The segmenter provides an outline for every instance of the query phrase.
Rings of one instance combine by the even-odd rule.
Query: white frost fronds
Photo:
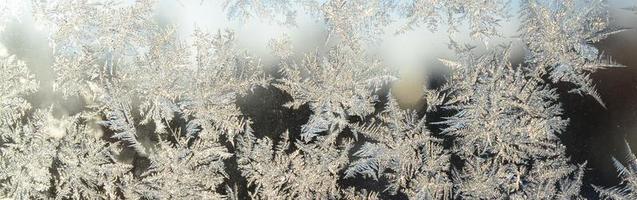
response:
[[[114,102],[112,107],[116,110],[106,111],[106,120],[100,122],[101,125],[114,132],[111,137],[120,141],[127,147],[131,148],[141,155],[146,155],[146,149],[138,139],[136,125],[136,123],[130,111],[131,109],[130,105],[123,103]]]
[[[9,57],[0,57],[0,171],[0,196],[4,197],[23,198],[41,198],[46,197],[50,186],[49,180],[51,176],[48,169],[51,165],[52,161],[54,146],[49,140],[46,133],[40,132],[43,126],[35,124],[38,120],[28,120],[27,124],[21,123],[27,111],[31,106],[24,97],[29,94],[33,93],[38,87],[33,75],[29,73],[27,68],[23,62],[15,59],[15,57],[11,56]],[[31,124],[28,122],[36,122]]]
[[[408,21],[399,32],[403,32],[414,29],[419,26],[424,26],[435,31],[441,24],[447,24],[449,27],[449,33],[451,34],[457,31],[458,27],[464,22],[468,22],[470,29],[470,36],[474,39],[485,40],[499,35],[500,22],[509,17],[508,9],[510,9],[508,0],[476,1],[452,0],[411,0],[406,2],[401,7],[402,13]]]
[[[375,93],[385,84],[394,79],[393,74],[385,69],[378,60],[374,60],[351,50],[339,46],[330,50],[327,55],[306,55],[300,63],[294,62],[284,62],[281,71],[284,76],[275,86],[292,95],[294,100],[286,105],[295,109],[304,104],[309,104],[313,114],[307,124],[303,126],[302,136],[305,141],[309,141],[322,132],[339,133],[349,125],[348,118],[353,117],[364,117],[374,112],[374,104],[377,100]]]
[[[296,25],[295,18],[297,13],[295,1],[289,0],[223,0],[221,5],[226,14],[227,18],[236,20],[245,21],[253,19],[257,19],[265,21],[275,22],[280,24],[292,26],[292,25]]]
[[[565,81],[577,85],[570,93],[585,94],[592,96],[603,106],[605,106],[589,75],[599,69],[621,66],[603,58],[601,52],[592,44],[623,30],[611,26],[607,6],[604,0],[574,0],[562,1],[529,0],[523,1],[521,15],[523,22],[519,31],[523,41],[531,52],[526,61],[537,65],[537,72],[541,75],[548,74],[553,82]]]
[[[41,198],[45,198],[49,196],[50,182],[52,176],[48,169],[52,166],[55,155],[55,142],[52,138],[48,137],[47,133],[41,131],[42,126],[29,124],[24,126],[20,125],[10,128],[3,126],[2,131],[3,138],[0,142],[0,182],[0,196],[10,197],[18,199]]]
[[[118,163],[115,157],[114,146],[94,136],[91,129],[82,123],[85,119],[77,117],[72,121],[67,121],[69,125],[63,127],[69,132],[59,139],[56,156],[56,160],[53,166],[58,175],[55,180],[56,198],[89,199],[106,198],[104,199],[117,198],[118,187],[117,180],[133,167],[126,164]]]
[[[170,199],[176,198],[183,199],[220,199],[224,196],[216,192],[216,188],[220,186],[227,177],[224,170],[223,161],[232,156],[225,147],[218,145],[214,141],[202,140],[195,141],[192,146],[188,147],[188,140],[181,137],[175,145],[168,141],[160,141],[151,151],[148,156],[150,163],[148,170],[142,173],[139,178],[127,174],[123,179],[122,188],[125,198]]]
[[[357,132],[372,141],[364,144],[354,155],[357,159],[353,161],[345,172],[345,178],[357,176],[370,177],[377,182],[380,178],[387,179],[389,183],[383,190],[393,195],[398,192],[405,193],[409,198],[424,199],[437,199],[450,198],[452,186],[450,179],[446,174],[450,169],[450,161],[449,154],[442,147],[440,139],[434,138],[425,126],[426,122],[424,118],[418,117],[415,111],[405,110],[400,109],[392,96],[388,95],[389,101],[384,111],[369,124],[355,127],[353,131]]]
[[[558,181],[567,178],[575,169],[564,157],[564,146],[560,144],[558,136],[565,128],[568,121],[562,118],[562,107],[557,101],[557,93],[531,74],[527,74],[526,66],[512,67],[508,61],[508,50],[503,48],[504,53],[497,53],[478,56],[469,54],[460,62],[451,62],[452,72],[448,82],[444,87],[449,99],[444,107],[456,112],[439,123],[448,125],[442,132],[455,138],[454,152],[465,162],[465,167],[456,172],[456,185],[461,191],[456,194],[465,198],[498,198],[508,196],[530,197],[537,190],[543,190],[541,197],[552,198],[559,195]],[[541,174],[542,170],[551,170],[555,175]],[[480,184],[484,182],[497,183],[497,185]]]
[[[192,99],[192,105],[186,108],[186,113],[191,114],[197,119],[205,121],[202,125],[204,131],[220,129],[231,139],[246,129],[249,122],[244,119],[243,115],[239,110],[236,104],[237,98],[245,95],[257,87],[267,87],[270,81],[262,69],[258,59],[252,57],[244,51],[235,47],[235,40],[234,33],[230,31],[220,32],[213,34],[200,31],[195,31],[194,36],[194,42],[193,46],[196,60],[193,66],[192,83],[189,89],[189,98]]]
[[[637,198],[637,158],[633,153],[627,141],[625,147],[627,151],[625,161],[627,165],[622,164],[621,162],[614,158],[612,159],[613,163],[617,170],[622,181],[620,185],[607,188],[597,186],[593,186],[595,190],[599,193],[601,197],[608,199],[623,200],[633,199]]]
[[[26,95],[33,93],[37,90],[38,84],[33,74],[31,74],[23,61],[18,60],[13,56],[4,57],[0,56],[0,119],[0,125],[4,126],[12,123],[20,118],[24,115],[26,110],[31,108],[30,104],[25,100]]]
[[[240,152],[238,162],[243,175],[247,177],[249,185],[256,187],[255,192],[249,195],[254,199],[338,199],[341,195],[341,190],[337,182],[339,179],[340,171],[344,169],[348,161],[348,152],[351,147],[351,142],[346,141],[344,144],[337,146],[327,143],[320,143],[327,146],[312,144],[295,143],[300,148],[290,153],[286,153],[288,141],[285,137],[274,151],[273,144],[268,137],[256,140],[252,137],[248,135],[241,140],[242,141],[239,147]]]

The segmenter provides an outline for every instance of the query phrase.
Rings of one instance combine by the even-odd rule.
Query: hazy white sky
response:
[[[261,58],[263,64],[267,66],[276,62],[267,45],[270,40],[285,35],[289,36],[294,47],[295,53],[300,54],[323,48],[324,42],[327,37],[327,28],[324,23],[302,12],[297,12],[296,27],[279,25],[266,20],[254,19],[246,21],[229,20],[223,10],[221,0],[208,1],[204,0],[160,0],[156,11],[157,21],[176,25],[182,38],[187,40],[195,27],[214,32],[218,30],[230,29],[235,31],[239,45],[254,55]],[[384,60],[388,65],[398,67],[401,71],[414,72],[420,72],[431,66],[437,58],[448,58],[453,56],[447,46],[449,39],[445,25],[439,27],[438,31],[431,31],[424,27],[399,35],[393,34],[401,22],[397,22],[390,25],[386,30],[379,43],[372,45],[369,49]],[[0,0],[0,31],[3,22],[11,21],[13,17],[21,18],[20,26],[24,26],[23,30],[30,30],[33,25],[29,15],[29,1],[15,0]],[[503,37],[496,39],[489,44],[513,42],[514,47],[514,55],[521,56],[523,52],[519,44],[515,37],[519,24],[517,15],[519,6],[518,1],[514,0],[510,3],[512,20],[501,22]],[[614,14],[619,25],[627,27],[637,27],[637,15],[630,12],[614,9]],[[482,42],[470,40],[466,25],[453,37],[457,40],[476,44],[480,48],[488,48]],[[608,0],[612,8],[624,8],[637,5],[637,0]],[[9,53],[0,42],[0,55]],[[37,33],[29,33],[29,35],[20,37],[37,37]],[[633,35],[637,35],[637,31],[631,30]],[[23,41],[33,41],[28,38]],[[134,0],[121,0],[125,2]],[[4,35],[10,34],[5,31]]]
[[[158,20],[177,25],[183,38],[187,38],[196,27],[211,31],[230,29],[235,31],[239,44],[250,52],[263,58],[266,64],[272,60],[267,44],[271,39],[286,35],[290,37],[297,53],[307,52],[321,47],[328,33],[324,24],[302,12],[298,12],[296,21],[298,26],[294,27],[284,26],[269,22],[265,20],[254,19],[245,22],[228,20],[221,6],[222,0],[160,0],[157,10]],[[388,64],[410,68],[415,67],[421,63],[440,57],[447,57],[450,52],[447,48],[448,35],[444,26],[440,27],[438,31],[433,32],[422,28],[400,35],[393,35],[396,25],[388,27],[385,35],[381,37],[381,43],[373,46]],[[511,13],[514,17],[509,21],[502,22],[502,30],[504,37],[494,42],[506,42],[510,40],[515,43],[515,35],[519,25],[516,15],[519,1],[513,0],[511,4]],[[6,12],[16,12],[7,16],[20,15],[17,11],[21,9],[29,10],[27,1],[15,0],[0,0],[0,10]],[[637,5],[637,0],[609,0],[610,5],[615,8],[623,8]],[[620,12],[617,20],[621,26],[636,26],[635,18]],[[461,32],[454,37],[462,42],[472,42],[484,48],[484,44],[477,41],[471,41],[466,35]],[[9,8],[17,5],[27,5],[25,8]],[[10,9],[2,10],[2,4]],[[22,16],[23,20],[29,16]],[[126,2],[131,0],[121,0]],[[28,23],[28,19],[23,21]]]
[[[225,15],[219,2],[186,1],[162,0],[158,9],[158,16],[163,21],[179,25],[181,35],[186,37],[197,27],[212,31],[229,28],[235,31],[240,46],[262,59],[264,65],[268,66],[276,62],[267,46],[269,40],[285,35],[289,35],[296,54],[306,53],[324,47],[324,42],[327,37],[327,27],[323,23],[304,13],[297,12],[296,27],[283,26],[263,20],[253,19],[246,22],[228,20]],[[438,31],[431,31],[424,27],[399,35],[393,34],[402,23],[398,22],[390,25],[385,32],[380,43],[371,45],[370,50],[380,57],[389,66],[398,68],[401,74],[401,79],[394,86],[393,92],[404,103],[417,106],[421,100],[419,95],[425,82],[424,74],[433,67],[440,64],[436,58],[448,58],[453,59],[453,55],[447,46],[449,39],[447,28],[443,25],[439,27]],[[514,0],[510,3],[512,19],[501,23],[501,32],[503,36],[490,41],[490,45],[512,42],[513,47],[513,57],[521,59],[524,52],[522,45],[515,37],[519,27],[518,12],[519,2]],[[618,9],[637,5],[637,0],[609,0],[618,24],[625,27],[637,27],[637,17],[630,12],[622,11]],[[472,40],[468,37],[468,28],[466,23],[454,37],[457,41],[475,44],[482,49],[489,48],[487,44]],[[633,31],[633,35],[637,35],[637,31]]]
[[[322,46],[327,34],[326,28],[324,24],[301,12],[297,13],[297,27],[290,27],[278,25],[264,20],[255,19],[245,22],[228,20],[222,10],[220,1],[188,1],[162,0],[158,8],[158,16],[163,21],[178,24],[181,34],[185,36],[189,35],[195,27],[201,28],[212,31],[229,28],[236,31],[239,44],[250,52],[263,58],[266,64],[272,60],[267,44],[270,39],[280,37],[285,34],[289,35],[297,53],[301,53],[313,50]],[[450,52],[447,47],[448,35],[444,26],[440,27],[438,31],[433,32],[423,28],[400,35],[394,35],[397,26],[389,26],[383,38],[382,42],[373,46],[388,64],[405,68],[425,67],[419,65],[440,57],[448,57]],[[496,39],[493,43],[512,41],[515,46],[516,41],[514,37],[518,28],[517,13],[518,1],[513,0],[511,4],[511,13],[514,17],[510,20],[502,23],[503,38]],[[609,0],[610,5],[615,8],[622,8],[637,5],[637,0]],[[457,34],[455,38],[461,41],[474,43],[484,48],[484,44],[477,41],[473,41],[468,38],[466,32]],[[636,20],[624,17],[618,20],[621,25],[629,26]]]

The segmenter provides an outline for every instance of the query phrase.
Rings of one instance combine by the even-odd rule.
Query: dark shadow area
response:
[[[557,84],[560,100],[564,109],[564,116],[570,119],[569,126],[562,136],[562,140],[567,149],[567,153],[575,163],[587,162],[587,170],[585,174],[582,194],[589,199],[599,198],[590,184],[605,187],[613,186],[619,184],[618,174],[611,160],[613,156],[623,162],[625,150],[624,145],[624,139],[632,144],[634,150],[637,145],[637,134],[637,81],[637,43],[633,36],[637,34],[636,30],[630,30],[613,36],[595,45],[606,54],[605,55],[618,63],[625,65],[627,67],[601,70],[591,76],[595,81],[597,89],[606,105],[607,109],[602,108],[592,97],[567,93],[571,85],[565,84]]]
[[[266,136],[273,140],[273,144],[277,144],[281,139],[281,135],[289,130],[291,145],[298,139],[300,139],[301,130],[301,126],[307,123],[312,112],[307,104],[303,105],[297,109],[289,108],[283,106],[284,104],[293,100],[291,96],[285,92],[273,86],[265,88],[259,87],[254,89],[251,93],[244,97],[237,100],[240,109],[252,122],[251,127],[254,131],[255,137],[260,138]]]
[[[399,192],[394,195],[392,195],[384,191],[389,182],[386,178],[382,176],[375,180],[372,178],[357,176],[349,178],[345,178],[345,169],[339,172],[340,179],[336,182],[343,188],[353,187],[358,191],[365,190],[369,192],[376,192],[381,199],[406,199],[405,195]],[[348,118],[348,122],[362,125],[370,123],[372,119],[380,113],[384,111],[389,100],[388,96],[390,89],[388,84],[374,94],[378,98],[374,105],[374,113],[362,118],[357,116],[352,116]],[[358,138],[354,142],[352,147],[349,151],[348,155],[351,162],[360,158],[354,156],[354,154],[360,150],[364,144],[369,142],[374,143],[378,143],[362,134],[354,135],[350,128],[345,128],[336,141],[341,142],[345,138]]]
[[[287,151],[292,152],[295,148],[294,141],[301,139],[301,128],[303,124],[307,123],[312,112],[307,104],[295,109],[282,106],[293,99],[289,94],[273,86],[265,87],[260,87],[254,88],[250,93],[243,97],[238,98],[236,102],[241,112],[253,122],[250,125],[256,138],[269,137],[273,142],[273,149],[282,140],[282,134],[288,133],[289,143],[290,147]],[[233,157],[223,161],[229,174],[228,184],[232,186],[236,186],[235,191],[240,199],[249,199],[249,192],[254,192],[255,186],[248,186],[246,177],[242,176],[238,166],[237,157]],[[232,154],[235,148],[226,141],[225,145]],[[219,191],[224,188],[217,188],[220,193],[225,194],[225,191]]]

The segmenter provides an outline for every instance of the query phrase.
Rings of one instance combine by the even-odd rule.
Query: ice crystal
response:
[[[605,188],[597,186],[593,186],[595,190],[599,192],[601,197],[609,199],[632,199],[637,198],[637,157],[633,153],[627,141],[625,147],[627,151],[625,158],[626,165],[614,158],[612,159],[613,163],[617,170],[622,181],[621,185],[615,186],[609,188]]]
[[[449,198],[451,194],[451,183],[446,174],[449,170],[449,154],[441,147],[441,140],[434,137],[426,128],[426,119],[418,116],[415,111],[405,110],[400,109],[397,103],[390,95],[388,104],[383,112],[377,116],[379,118],[367,125],[356,126],[352,129],[370,140],[361,147],[353,156],[360,158],[353,161],[345,172],[346,179],[356,176],[370,177],[377,182],[381,177],[389,182],[384,191],[395,194],[399,191],[414,199],[434,199]]]
[[[602,98],[590,76],[600,69],[620,66],[605,56],[596,43],[624,29],[613,26],[608,7],[604,0],[522,0],[519,4],[506,1],[414,0],[350,0],[224,0],[219,4],[229,19],[242,23],[256,19],[291,25],[295,24],[295,16],[301,12],[321,23],[327,36],[317,50],[309,53],[296,51],[292,35],[272,40],[268,45],[278,60],[268,72],[258,57],[241,47],[233,30],[206,30],[196,27],[191,34],[182,34],[179,25],[157,23],[155,1],[84,0],[19,2],[0,0],[0,32],[10,23],[20,23],[24,15],[46,34],[52,58],[53,92],[45,91],[31,71],[38,68],[21,61],[11,50],[0,54],[0,197],[18,199],[427,199],[581,199],[586,164],[570,160],[560,137],[569,124],[562,108],[555,83],[568,82],[572,92],[591,96],[604,106]],[[388,27],[399,27],[399,34],[423,27],[433,31],[447,26],[452,54],[438,60],[449,70],[440,77],[442,84],[423,85],[425,105],[412,110],[401,107],[388,88],[400,77],[368,44],[380,41]],[[518,32],[526,57],[517,64],[511,64],[511,45],[499,44],[478,48],[453,39],[454,34],[467,28],[471,39],[484,41],[501,35],[501,22],[511,18],[510,9],[519,5],[521,22]],[[602,198],[635,199],[635,156],[629,151],[625,165],[614,159],[623,184],[612,187],[593,186]],[[251,106],[239,102],[250,99],[265,104],[263,113],[253,113]],[[52,99],[48,104],[34,104],[42,92]],[[74,110],[64,110],[66,104],[75,98],[80,102]],[[265,125],[260,119],[283,117]],[[273,99],[259,94],[273,94]]]
[[[351,142],[346,142],[339,146],[327,143],[311,144],[305,144],[301,142],[297,142],[298,149],[290,153],[285,152],[290,149],[288,139],[285,138],[273,149],[272,141],[268,138],[258,139],[256,140],[248,134],[243,140],[239,149],[241,153],[239,163],[244,175],[248,178],[248,184],[256,187],[254,193],[249,194],[252,199],[278,199],[282,197],[289,198],[314,199],[331,199],[340,197],[340,189],[337,183],[339,179],[341,170],[345,167],[348,160],[348,152],[351,147]],[[287,133],[282,135],[286,137]]]
[[[406,16],[407,22],[399,32],[411,30],[419,26],[424,26],[431,29],[436,29],[442,24],[448,24],[450,33],[456,32],[462,22],[468,21],[470,29],[470,36],[476,39],[485,40],[490,37],[499,36],[498,28],[501,22],[509,17],[508,8],[509,1],[502,0],[488,1],[437,0],[415,0],[411,1],[406,1],[402,7],[401,11]]]
[[[540,78],[526,72],[525,66],[514,67],[507,61],[509,48],[505,48],[499,53],[475,56],[470,53],[465,55],[461,62],[442,60],[453,69],[449,81],[445,86],[448,100],[443,107],[456,111],[454,115],[448,117],[440,123],[448,125],[441,133],[455,137],[456,154],[466,161],[465,167],[455,172],[459,196],[465,198],[499,198],[507,196],[523,198],[537,197],[552,198],[559,194],[558,181],[566,178],[575,170],[564,157],[565,147],[559,143],[558,135],[565,129],[568,120],[561,118],[562,110],[560,104],[556,102],[557,93],[542,82]],[[542,170],[551,169],[553,174],[541,174]],[[483,182],[494,183],[490,185]]]
[[[531,53],[528,58],[528,62],[536,63],[541,74],[548,74],[553,82],[565,81],[577,85],[569,92],[589,95],[596,99],[601,105],[605,106],[602,99],[596,90],[593,82],[590,77],[591,73],[604,68],[621,66],[605,58],[594,45],[592,44],[622,30],[610,25],[606,2],[601,0],[587,1],[553,1],[529,0],[523,2],[522,16],[523,24],[520,31],[523,40]]]
[[[364,57],[359,53],[339,46],[330,50],[326,55],[310,54],[305,56],[300,63],[295,61],[289,62],[284,62],[281,70],[285,77],[275,85],[293,96],[294,100],[285,105],[295,108],[307,103],[313,112],[307,124],[303,125],[302,136],[306,142],[311,140],[321,132],[327,132],[332,141],[341,131],[349,126],[348,117],[364,117],[374,112],[374,103],[378,100],[374,92],[378,90],[389,81],[395,78],[390,74],[385,74],[381,64],[378,60]]]

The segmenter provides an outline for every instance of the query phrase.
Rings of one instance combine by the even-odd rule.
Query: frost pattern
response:
[[[17,198],[23,198],[40,197],[45,196],[48,189],[49,180],[51,176],[48,172],[48,168],[53,160],[48,152],[55,147],[46,141],[46,135],[37,132],[36,125],[22,125],[21,121],[31,107],[24,97],[37,89],[37,84],[24,63],[12,56],[10,57],[0,57],[0,70],[4,73],[0,73],[0,169],[3,173],[0,174],[0,195],[13,196]],[[31,160],[34,162],[23,162],[26,160]]]
[[[295,99],[285,105],[297,109],[300,105],[308,104],[313,112],[307,124],[303,126],[301,135],[305,141],[310,141],[321,132],[327,132],[328,141],[334,141],[340,132],[349,126],[349,118],[354,117],[363,118],[374,112],[374,103],[378,100],[374,92],[380,89],[383,85],[394,79],[391,73],[387,74],[379,61],[366,57],[358,52],[354,51],[342,46],[336,46],[325,55],[307,55],[300,61],[283,62],[281,70],[284,76],[276,86],[289,94]]]
[[[621,163],[620,161],[614,158],[612,161],[618,172],[622,182],[620,185],[607,188],[597,186],[593,186],[596,191],[599,192],[601,197],[608,199],[632,199],[637,198],[637,157],[633,153],[628,143],[626,141],[625,149],[627,150],[624,162],[626,163],[626,165]]]
[[[536,63],[540,74],[548,74],[553,82],[565,81],[577,85],[569,92],[589,95],[596,99],[601,105],[605,106],[590,77],[590,73],[600,69],[611,67],[622,67],[609,60],[604,59],[599,50],[592,44],[622,30],[609,25],[609,16],[605,2],[600,0],[588,1],[557,1],[529,0],[523,2],[522,14],[523,18],[522,38],[531,52],[527,62]]]
[[[290,150],[289,140],[285,138],[274,148],[272,142],[269,138],[257,139],[256,142],[252,135],[246,134],[239,149],[242,157],[239,161],[239,167],[243,170],[242,174],[247,177],[249,186],[256,186],[254,192],[249,195],[252,199],[278,199],[283,197],[288,198],[313,199],[331,199],[340,198],[340,189],[337,183],[339,179],[340,173],[348,161],[348,152],[351,147],[351,142],[345,142],[341,145],[337,146],[328,143],[310,144],[305,144],[300,141],[296,143],[297,149],[290,153],[286,152]],[[284,137],[288,134],[283,134]]]
[[[448,117],[440,123],[448,125],[442,132],[455,138],[454,144],[456,153],[465,163],[466,168],[454,171],[454,177],[458,191],[457,195],[462,198],[496,198],[511,197],[515,198],[550,199],[561,195],[560,185],[565,184],[559,182],[568,178],[576,169],[568,164],[565,154],[565,147],[559,143],[558,135],[564,130],[568,122],[560,116],[562,112],[560,104],[556,102],[557,94],[554,89],[547,88],[540,78],[524,72],[524,66],[518,66],[516,70],[508,61],[508,47],[497,53],[477,56],[465,51],[461,62],[441,60],[453,69],[448,83],[444,86],[448,101],[443,104],[443,108],[456,111],[454,115]]]
[[[224,12],[225,11],[228,18],[238,19],[244,21],[254,19],[271,20],[278,23],[289,25],[295,25],[296,10],[292,8],[294,7],[293,1],[287,0],[225,0],[221,1]]]
[[[13,56],[0,55],[0,188],[0,197],[19,199],[392,199],[396,198],[425,199],[580,199],[586,163],[572,163],[559,137],[568,125],[553,82],[574,83],[573,93],[590,95],[604,105],[590,75],[600,69],[620,66],[609,59],[593,44],[622,30],[611,25],[606,2],[601,0],[522,0],[520,17],[523,22],[518,32],[526,50],[526,58],[516,67],[509,62],[510,47],[498,44],[478,53],[472,46],[450,40],[450,48],[456,52],[453,58],[439,60],[451,70],[440,87],[424,89],[426,104],[421,110],[403,109],[387,87],[400,77],[376,55],[366,49],[368,42],[378,42],[387,27],[398,24],[400,34],[422,27],[433,30],[447,25],[450,38],[466,23],[471,38],[483,41],[497,37],[500,23],[510,17],[508,1],[414,0],[355,0],[297,1],[275,0],[221,0],[222,11],[230,18],[246,22],[257,18],[294,26],[297,12],[306,12],[324,24],[329,37],[323,41],[326,50],[297,55],[288,36],[268,43],[279,62],[272,73],[263,69],[259,58],[238,47],[232,30],[205,31],[197,29],[187,40],[178,36],[176,26],[158,24],[154,18],[155,1],[31,1],[31,12],[37,24],[46,28],[54,62],[51,67],[56,76],[53,88],[62,101],[78,98],[82,103],[80,111],[61,114],[55,111],[64,102],[54,102],[50,107],[32,106],[30,97],[39,92],[38,83],[26,64]],[[250,113],[238,102],[255,94],[255,90],[278,91],[284,100],[273,112],[303,114],[299,123],[269,124],[282,132],[267,133],[253,125]],[[630,152],[625,165],[614,161],[624,182],[619,186],[607,188],[594,186],[602,198],[635,199],[635,156]],[[26,10],[26,4],[0,0],[0,30]]]
[[[485,1],[440,0],[415,0],[406,2],[402,7],[402,13],[406,16],[408,21],[399,32],[411,30],[419,26],[425,26],[431,29],[437,29],[442,24],[448,24],[450,33],[456,32],[461,23],[466,20],[469,24],[471,38],[483,40],[499,35],[497,29],[501,21],[509,17],[507,10],[511,8],[508,5],[508,1],[501,0]]]
[[[345,178],[360,176],[370,178],[376,181],[380,179],[387,179],[388,183],[383,190],[395,195],[399,190],[412,199],[435,199],[450,198],[452,189],[452,183],[446,174],[450,171],[449,154],[441,145],[442,140],[434,137],[426,128],[426,119],[421,117],[414,111],[401,109],[390,94],[389,101],[384,111],[377,116],[370,124],[353,127],[354,132],[358,132],[371,141],[365,143],[353,156],[359,158],[351,162],[345,173]]]

